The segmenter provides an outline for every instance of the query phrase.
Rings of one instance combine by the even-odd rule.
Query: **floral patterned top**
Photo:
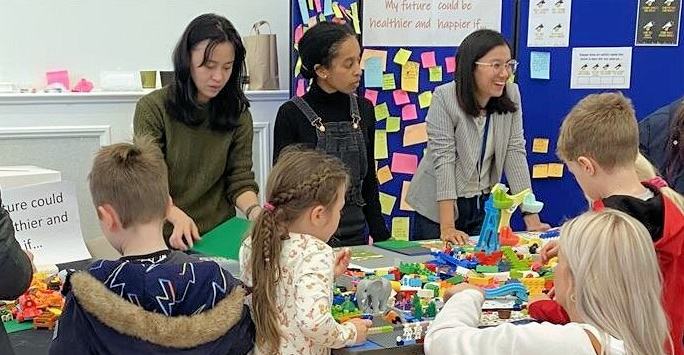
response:
[[[332,291],[334,276],[334,254],[332,248],[322,241],[310,235],[290,233],[290,239],[284,240],[280,257],[280,280],[277,288],[276,307],[278,311],[278,320],[283,337],[280,343],[279,355],[328,355],[331,348],[340,348],[354,344],[356,339],[356,328],[351,324],[338,324],[331,315]],[[251,237],[245,240],[240,250],[240,279],[248,286],[252,287],[252,269],[249,262],[251,253]],[[247,296],[246,301],[251,308],[251,296]],[[255,348],[255,355],[264,353]]]

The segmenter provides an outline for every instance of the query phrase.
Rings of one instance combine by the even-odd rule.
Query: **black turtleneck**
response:
[[[367,153],[368,169],[362,188],[362,195],[366,204],[363,208],[370,234],[376,242],[389,239],[390,235],[381,213],[379,198],[377,177],[375,171],[374,150],[375,122],[374,109],[370,101],[359,96],[358,102]],[[274,130],[274,164],[277,159],[281,150],[290,144],[299,143],[315,148],[317,140],[315,129],[300,110],[292,102],[288,101],[281,106],[277,114]],[[325,122],[351,121],[349,95],[340,92],[326,93],[314,81],[310,90],[302,97]]]

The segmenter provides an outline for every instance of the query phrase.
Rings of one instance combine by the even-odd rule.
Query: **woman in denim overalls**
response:
[[[295,97],[281,106],[276,119],[274,134],[274,161],[285,146],[296,143],[301,143],[341,158],[349,169],[350,181],[345,204],[337,233],[330,243],[334,246],[367,244],[366,228],[375,241],[389,239],[389,234],[380,210],[378,187],[373,155],[375,122],[373,107],[368,100],[358,97],[355,93],[360,81],[360,47],[352,30],[346,26],[324,22],[309,29],[299,43],[299,51],[302,61],[301,73],[304,77],[312,80],[310,90],[302,97]]]

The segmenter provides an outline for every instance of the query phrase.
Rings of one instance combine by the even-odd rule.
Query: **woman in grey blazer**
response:
[[[504,172],[512,192],[516,193],[531,186],[523,133],[520,93],[516,84],[506,82],[515,71],[517,63],[511,56],[510,47],[500,33],[490,30],[478,30],[466,37],[459,48],[454,81],[435,88],[432,103],[427,115],[428,149],[417,170],[407,195],[407,201],[416,211],[412,234],[413,239],[432,239],[438,236],[443,240],[458,244],[465,243],[469,235],[479,235],[484,216],[484,204],[493,185],[500,181]],[[550,225],[541,222],[537,214],[525,214],[524,219],[528,230],[546,230]]]

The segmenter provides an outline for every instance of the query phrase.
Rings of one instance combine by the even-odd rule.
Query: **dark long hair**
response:
[[[234,47],[235,57],[231,75],[227,83],[216,96],[209,101],[210,109],[210,118],[209,127],[216,131],[227,131],[235,127],[241,114],[250,106],[242,88],[242,80],[245,69],[245,58],[246,52],[240,36],[230,21],[223,17],[215,14],[204,14],[194,18],[185,30],[173,52],[173,59],[175,75],[166,100],[166,109],[174,118],[190,126],[196,126],[202,124],[202,120],[193,114],[199,105],[197,98],[197,88],[191,76],[191,52],[198,43],[208,39],[209,41],[204,53],[203,65],[209,60],[216,45],[227,42],[231,43]]]
[[[510,47],[506,41],[500,33],[496,31],[485,29],[481,29],[474,32],[467,36],[462,42],[458,49],[456,57],[457,65],[455,73],[456,96],[461,109],[468,114],[474,116],[480,116],[480,110],[475,95],[477,88],[474,73],[476,66],[475,62],[479,60],[495,47],[503,45]],[[517,111],[517,106],[509,97],[504,86],[503,96],[497,97],[491,97],[486,106],[487,112],[507,113]]]
[[[305,32],[298,45],[298,48],[302,62],[301,72],[303,77],[307,79],[311,79],[316,77],[315,68],[316,65],[321,65],[329,68],[333,58],[337,55],[337,48],[349,37],[356,37],[353,31],[348,25],[334,24],[330,22],[321,22]]]
[[[678,174],[680,174],[683,166],[684,166],[684,150],[682,146],[684,143],[684,99],[682,99],[678,107],[673,120],[670,124],[667,141],[666,150],[666,158],[664,163],[663,170],[666,179],[671,186],[674,186],[674,181]]]

